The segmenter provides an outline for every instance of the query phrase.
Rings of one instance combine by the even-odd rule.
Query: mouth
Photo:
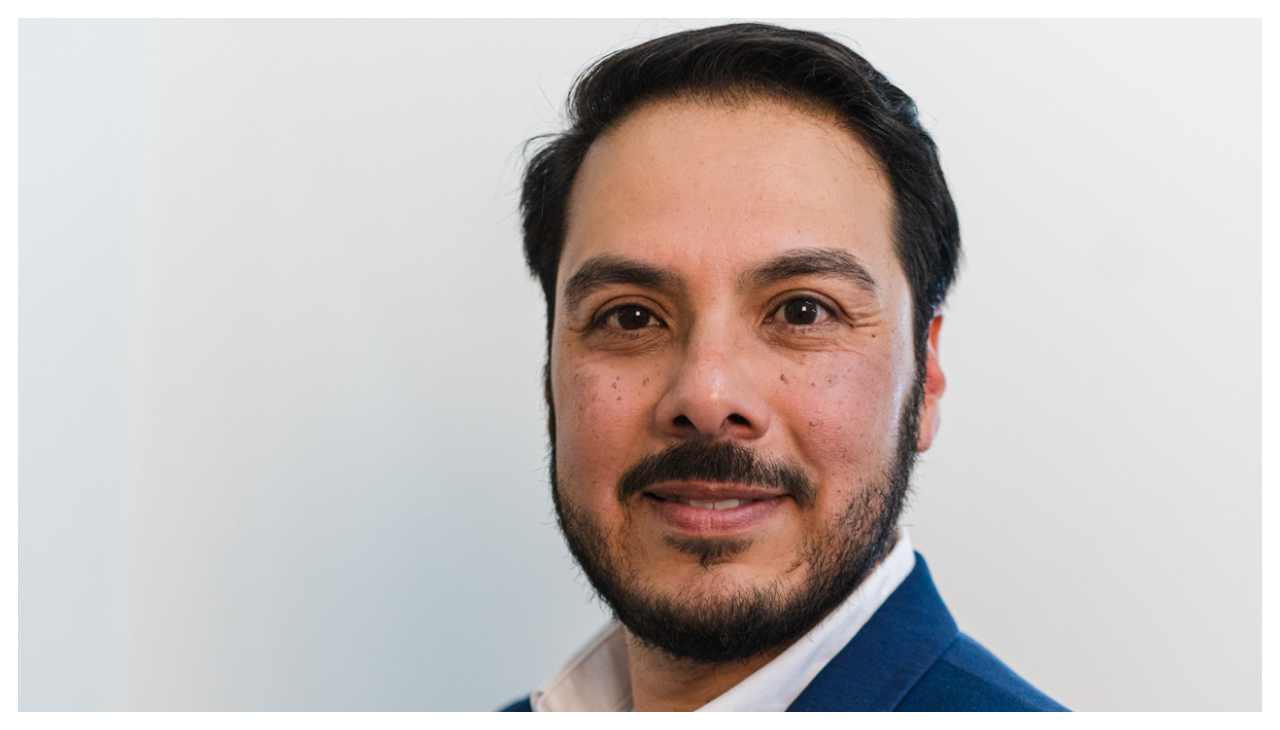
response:
[[[753,529],[776,513],[790,499],[778,490],[760,487],[718,483],[680,482],[667,482],[645,489],[642,493],[644,504],[665,526],[678,532],[692,535],[713,536],[738,535]]]
[[[701,509],[723,510],[732,509],[759,501],[760,500],[738,499],[730,499],[718,501],[702,501],[689,498],[676,498],[672,500],[662,500],[665,501],[674,501],[678,503]]]

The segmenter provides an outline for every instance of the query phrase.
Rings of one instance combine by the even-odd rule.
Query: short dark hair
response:
[[[550,137],[530,161],[524,176],[521,204],[525,256],[546,297],[549,342],[554,320],[556,277],[565,234],[568,202],[575,177],[592,142],[644,103],[679,98],[745,100],[756,97],[776,98],[833,113],[843,127],[855,135],[880,163],[892,189],[896,253],[909,284],[913,309],[913,341],[918,376],[923,376],[929,323],[955,278],[960,254],[959,223],[931,135],[920,125],[914,101],[854,51],[823,34],[747,22],[673,33],[605,56],[578,77],[568,99],[568,130]]]

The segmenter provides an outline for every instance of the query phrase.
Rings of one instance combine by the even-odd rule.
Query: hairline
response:
[[[877,173],[885,180],[896,210],[896,192],[888,166],[876,148],[865,139],[860,129],[831,103],[811,93],[774,83],[739,81],[723,87],[692,85],[662,90],[638,97],[592,136],[576,169],[566,200],[571,201],[577,184],[578,174],[588,155],[599,139],[616,132],[635,115],[652,107],[664,105],[692,105],[712,109],[717,107],[743,110],[762,102],[773,102],[813,121],[824,123],[852,136],[854,142],[865,151],[875,164]],[[566,233],[570,209],[566,207],[565,224]],[[561,240],[561,253],[565,241]]]

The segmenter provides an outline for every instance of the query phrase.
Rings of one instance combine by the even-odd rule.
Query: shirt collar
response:
[[[896,545],[885,558],[846,600],[813,629],[760,669],[698,711],[783,711],[853,637],[911,572],[916,561],[907,531],[899,526]],[[530,700],[534,711],[628,711],[632,709],[629,672],[625,635],[621,625],[615,620],[603,627],[555,674],[532,693]]]

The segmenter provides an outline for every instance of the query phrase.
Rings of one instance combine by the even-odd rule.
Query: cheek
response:
[[[890,358],[874,358],[837,352],[828,358],[810,360],[805,368],[788,375],[774,400],[776,413],[782,416],[800,454],[826,477],[837,477],[850,470],[879,470],[896,443],[896,426],[901,400],[901,380]],[[848,481],[837,478],[837,483]]]
[[[553,396],[556,408],[557,469],[562,487],[566,492],[597,505],[617,505],[614,490],[620,475],[644,453],[637,453],[640,442],[648,432],[648,415],[652,409],[651,377],[643,375],[635,375],[588,362],[568,364],[566,358],[553,369]]]

